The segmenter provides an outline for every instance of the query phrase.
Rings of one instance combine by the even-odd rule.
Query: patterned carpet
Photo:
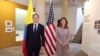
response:
[[[16,46],[14,47],[7,48],[1,49],[0,50],[0,56],[23,56],[22,52],[21,49],[22,51],[21,46]],[[83,52],[81,50],[81,44],[75,43],[70,43],[69,56],[88,56]],[[41,56],[48,56],[46,54],[41,52],[40,55]]]

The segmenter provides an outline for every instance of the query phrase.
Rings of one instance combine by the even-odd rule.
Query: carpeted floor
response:
[[[0,56],[23,56],[22,52],[21,49],[22,51],[21,46],[16,46],[14,47],[7,48],[1,49],[0,50]],[[81,50],[81,44],[77,43],[70,43],[69,55],[72,56],[88,56],[83,52]],[[40,56],[48,56],[45,54],[41,53]]]

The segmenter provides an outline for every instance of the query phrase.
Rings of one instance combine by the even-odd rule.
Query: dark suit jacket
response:
[[[31,47],[36,46],[40,48],[40,47],[45,45],[45,41],[44,30],[44,26],[40,24],[38,24],[38,28],[36,32],[33,31],[33,24],[34,23],[30,24],[27,26],[26,37],[26,46],[30,48],[33,48]]]

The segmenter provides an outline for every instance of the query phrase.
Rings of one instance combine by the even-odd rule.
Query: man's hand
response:
[[[40,53],[43,54],[44,54],[45,51],[43,45],[40,50]]]
[[[42,51],[44,51],[44,47],[42,45],[41,50]]]

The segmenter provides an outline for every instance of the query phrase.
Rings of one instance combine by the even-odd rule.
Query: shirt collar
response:
[[[33,23],[36,24],[38,27],[38,23]]]

